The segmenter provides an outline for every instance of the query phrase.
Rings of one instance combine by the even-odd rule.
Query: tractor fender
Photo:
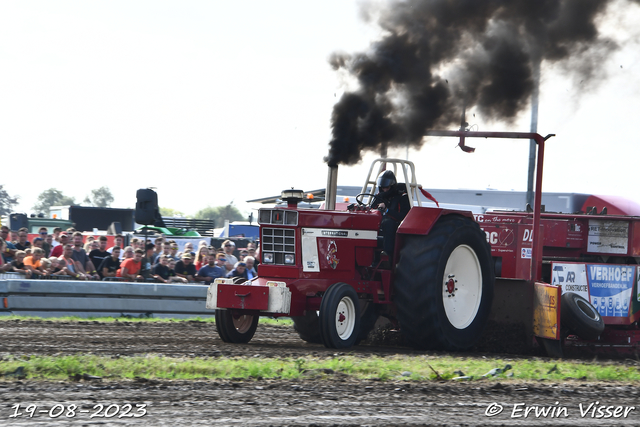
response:
[[[473,219],[473,214],[469,211],[464,211],[445,209],[440,208],[422,207],[415,206],[410,209],[408,214],[398,227],[397,232],[399,234],[412,235],[427,235],[441,216],[453,214],[471,218]]]

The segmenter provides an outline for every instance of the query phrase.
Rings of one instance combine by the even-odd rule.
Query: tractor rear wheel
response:
[[[466,350],[476,344],[486,324],[491,308],[495,278],[490,247],[486,241],[486,235],[472,219],[455,215],[440,217],[428,235],[405,235],[398,264],[394,289],[398,320],[403,333],[411,345],[417,348],[436,348],[450,350]]]
[[[345,283],[335,283],[328,288],[323,297],[321,302],[319,318],[320,322],[320,332],[323,343],[327,348],[348,348],[354,345],[359,335],[360,329],[360,324],[359,301],[357,293],[353,287]]]
[[[216,328],[220,337],[224,342],[233,343],[246,343],[250,341],[256,332],[259,316],[255,315],[240,314],[236,314],[231,310],[226,310],[216,309],[215,314],[215,320]]]

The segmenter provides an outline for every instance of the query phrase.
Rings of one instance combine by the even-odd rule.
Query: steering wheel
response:
[[[369,193],[359,193],[355,198],[355,199],[359,206],[366,206],[364,202],[363,203],[363,199],[365,196],[369,196],[371,201],[375,198],[375,194]]]

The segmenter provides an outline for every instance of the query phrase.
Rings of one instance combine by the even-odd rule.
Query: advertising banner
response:
[[[626,254],[628,250],[629,221],[609,221],[592,219],[594,220],[589,220],[588,239],[588,252],[595,253]]]
[[[571,263],[552,263],[552,285],[561,286],[563,295],[566,292],[573,292],[578,294],[587,300],[589,300],[589,293],[586,270],[585,264]]]
[[[621,265],[587,264],[587,270],[591,302],[598,310],[601,316],[614,317],[629,317],[629,305],[636,275],[636,266]]]

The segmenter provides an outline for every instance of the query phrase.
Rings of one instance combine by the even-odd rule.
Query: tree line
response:
[[[74,197],[65,195],[62,191],[55,188],[51,188],[44,191],[38,196],[36,203],[32,208],[35,213],[47,213],[52,206],[82,205],[86,206],[101,207],[110,207],[114,200],[111,190],[104,186],[93,190],[85,197],[81,203],[78,203]],[[247,216],[243,215],[231,202],[226,205],[213,207],[209,206],[196,212],[192,218],[201,219],[213,220],[217,226],[221,226],[226,219],[231,222],[236,221],[245,220]],[[0,215],[7,215],[14,212],[14,208],[18,202],[19,196],[16,195],[12,196],[7,192],[3,185],[0,185]],[[175,216],[184,217],[188,217],[182,212],[175,209],[162,207],[160,210],[161,215],[171,217]]]
[[[49,212],[50,207],[55,206],[78,205],[74,197],[64,195],[63,192],[55,188],[51,188],[42,192],[38,197],[36,203],[32,208],[34,212],[41,213]],[[97,189],[91,190],[90,194],[85,197],[81,204],[86,206],[105,207],[109,207],[114,200],[114,198],[109,188],[104,186]],[[19,195],[12,196],[4,189],[4,185],[0,185],[0,215],[7,215],[14,212],[14,207],[18,204]]]

